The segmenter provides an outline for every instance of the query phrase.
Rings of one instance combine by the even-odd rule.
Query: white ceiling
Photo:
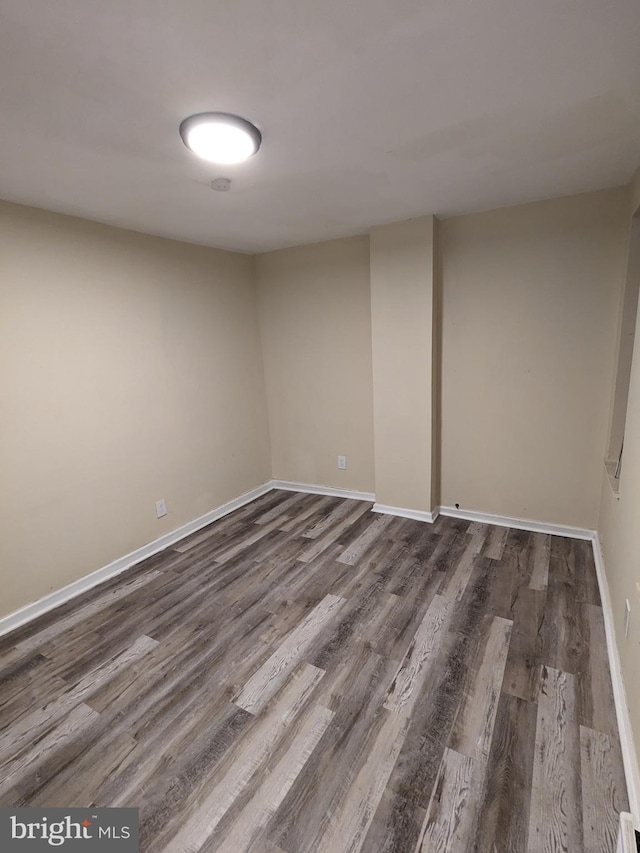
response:
[[[0,197],[154,234],[250,253],[364,232],[372,225],[432,213],[444,216],[624,184],[640,163],[640,2],[634,0],[165,0],[0,0]],[[251,119],[263,130],[263,148],[249,163],[218,168],[199,160],[184,147],[178,133],[179,122],[191,113],[211,110],[234,112]],[[232,178],[231,193],[216,193],[208,185],[217,175]]]

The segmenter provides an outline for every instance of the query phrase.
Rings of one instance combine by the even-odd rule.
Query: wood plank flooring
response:
[[[628,807],[606,650],[603,618],[590,543],[445,518],[432,525],[371,513],[369,504],[337,498],[273,491],[107,583],[0,640],[0,806],[131,806],[140,808],[141,850],[150,853],[243,853],[469,853],[613,853],[618,812]]]

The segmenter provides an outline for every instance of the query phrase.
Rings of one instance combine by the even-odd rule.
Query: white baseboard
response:
[[[634,828],[634,823],[632,815],[623,811],[620,815],[620,819],[617,843],[616,853],[637,853],[638,848],[636,841],[636,836]]]
[[[596,531],[593,540],[593,551],[603,611],[609,664],[611,674],[615,706],[631,812],[636,826],[640,828],[640,773],[629,713],[614,625],[609,588],[600,541]]]
[[[450,507],[439,507],[439,513],[443,515],[483,523],[591,541],[603,611],[609,666],[611,675],[616,713],[631,813],[636,827],[640,827],[640,773],[629,713],[619,654],[615,636],[614,623],[608,583],[599,539],[597,531],[563,525],[559,525],[458,509]]]
[[[373,493],[341,489],[319,485],[277,480],[271,480],[271,488],[306,493],[346,498],[370,502],[375,502],[375,496]]]
[[[566,537],[589,540],[594,540],[595,530],[564,525],[559,525],[531,520],[490,514],[469,510],[464,510],[446,506],[440,506],[437,511],[440,515],[499,526],[509,527],[532,532],[537,532]]]
[[[433,512],[414,510],[376,503],[372,508],[372,512],[382,513],[429,523],[433,523],[438,515],[438,511]]]
[[[198,518],[189,522],[128,554],[89,574],[0,619],[0,636],[9,632],[36,618],[101,583],[125,571],[158,552],[272,490],[272,483],[268,482],[239,496]]]
[[[432,523],[439,514],[478,522],[592,541],[596,569],[603,609],[608,654],[630,806],[636,826],[640,826],[640,775],[616,640],[607,578],[597,531],[440,506],[432,513],[374,503],[372,511]],[[345,490],[317,485],[272,480],[220,506],[74,582],[0,619],[0,636],[17,628],[105,581],[136,565],[145,559],[274,489],[348,498],[371,502],[376,501],[373,493]]]

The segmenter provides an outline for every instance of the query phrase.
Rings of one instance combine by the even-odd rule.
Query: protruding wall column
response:
[[[437,487],[435,418],[434,309],[436,296],[435,221],[433,215],[373,228],[370,233],[375,475],[376,510],[401,509],[429,520],[435,507]]]

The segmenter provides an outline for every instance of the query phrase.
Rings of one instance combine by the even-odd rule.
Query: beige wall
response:
[[[443,292],[442,399],[442,504],[497,514],[589,528],[596,526],[603,455],[606,446],[620,288],[625,260],[628,206],[626,190],[610,190],[448,219],[441,224]]]
[[[630,206],[630,211],[632,215],[640,209],[640,168],[638,168],[630,183],[630,191],[631,195]]]
[[[600,515],[598,527],[610,592],[616,634],[636,747],[640,745],[640,679],[638,675],[640,636],[640,506],[640,313],[636,323],[635,341],[624,436],[623,466],[619,486],[619,496],[614,495],[608,476],[602,467]],[[633,183],[627,219],[627,234],[632,213],[640,214],[640,172]],[[629,599],[631,608],[629,636],[624,636],[624,600]],[[636,791],[636,797],[640,797],[640,791]],[[639,804],[636,799],[636,813]]]
[[[368,237],[356,237],[268,253],[255,257],[255,265],[269,413],[273,474],[276,479],[370,492],[374,490],[372,406],[372,381]],[[347,470],[337,470],[337,455],[347,456]]]
[[[270,478],[269,442],[251,258],[126,232],[71,218],[4,203],[0,205],[0,393],[2,412],[0,515],[0,614],[5,614],[100,567],[263,482]],[[164,496],[170,513],[156,520],[154,501]]]
[[[3,591],[1,611],[6,613],[135,549],[270,478],[377,493],[378,502],[426,510],[435,503],[581,527],[595,527],[615,356],[615,328],[629,227],[628,192],[612,190],[445,220],[438,228],[442,291],[435,327],[429,318],[437,300],[430,240],[407,242],[406,228],[419,230],[430,217],[373,230],[372,240],[365,236],[278,251],[251,258],[130,233],[8,204],[0,205],[3,441],[0,445]],[[429,383],[436,385],[440,333],[442,418],[438,424]],[[434,470],[430,430],[442,435],[442,471]],[[170,515],[157,521],[153,501],[166,497]],[[337,469],[337,455],[347,455],[347,471]],[[381,440],[374,464],[374,431]],[[374,419],[374,388],[378,388],[378,412]],[[429,269],[421,285],[414,272]],[[401,429],[386,434],[385,421]]]
[[[624,290],[619,306],[617,345],[617,359],[615,380],[612,384],[612,400],[607,459],[615,465],[618,461],[624,434],[631,368],[632,363],[638,298],[638,283],[640,279],[640,217],[635,217],[629,235],[629,249]]]
[[[434,216],[427,216],[373,228],[370,235],[374,424],[375,464],[375,490],[377,502],[384,505],[429,513],[436,505],[432,478],[433,372],[434,238]]]

